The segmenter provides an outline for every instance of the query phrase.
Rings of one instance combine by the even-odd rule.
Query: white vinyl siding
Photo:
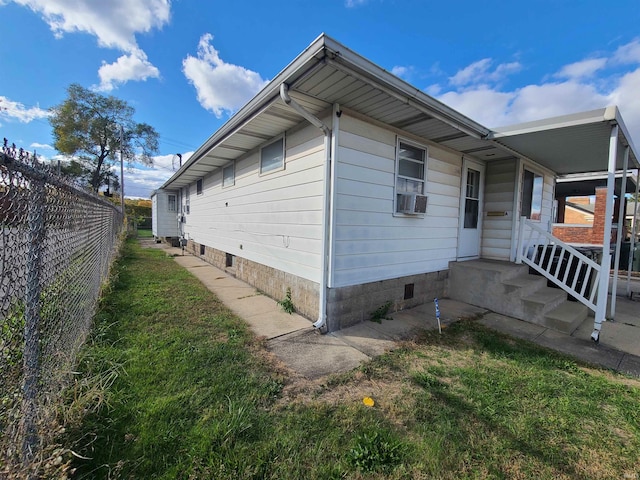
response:
[[[396,133],[343,114],[340,119],[340,130],[336,158],[334,256],[332,286],[339,287],[447,269],[449,261],[456,259],[460,190],[461,156],[430,146],[428,152],[425,193],[429,198],[428,213],[422,218],[393,216],[396,184]]]
[[[204,179],[204,190],[202,195],[191,198],[191,212],[184,228],[188,237],[201,244],[316,282],[320,280],[324,162],[326,158],[324,147],[324,136],[320,130],[311,125],[287,134],[286,149],[287,168],[279,171],[273,171],[268,175],[261,175],[260,170],[261,149],[257,149],[235,161],[235,186],[221,188],[223,180],[223,169],[219,169]]]
[[[505,160],[507,161],[487,162],[485,178],[484,211],[481,253],[482,258],[502,260],[508,261],[510,258],[512,233],[514,194],[516,179],[517,164],[516,160]]]
[[[165,190],[157,190],[152,196],[152,232],[155,237],[175,237],[179,236],[176,208],[176,192],[169,193]],[[174,210],[170,211],[170,197],[173,197],[174,201],[173,206]]]

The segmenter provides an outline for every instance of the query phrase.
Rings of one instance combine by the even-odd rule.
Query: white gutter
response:
[[[305,109],[293,99],[289,96],[287,83],[280,84],[280,96],[285,103],[313,125],[323,131],[325,139],[325,162],[322,223],[323,222],[321,246],[321,273],[319,297],[319,309],[318,320],[312,325],[316,328],[322,331],[326,330],[327,310],[328,264],[330,242],[328,236],[330,230],[331,186],[331,158],[332,136],[331,129],[319,119]]]

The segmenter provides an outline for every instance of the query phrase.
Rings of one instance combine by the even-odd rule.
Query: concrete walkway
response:
[[[347,371],[396,346],[399,340],[412,338],[420,329],[438,329],[434,303],[391,314],[392,319],[379,322],[364,322],[337,332],[322,335],[314,329],[311,322],[301,315],[284,313],[275,300],[263,295],[254,288],[197,257],[182,253],[181,249],[155,243],[152,239],[140,239],[144,247],[162,249],[197,278],[236,314],[245,320],[256,334],[266,338],[268,348],[292,370],[309,379]],[[606,322],[603,327],[599,346],[590,341],[594,318],[587,319],[571,336],[457,301],[443,298],[439,302],[441,324],[445,327],[461,318],[476,317],[480,323],[498,331],[562,352],[592,363],[640,377],[640,303],[618,296],[616,311],[616,322]]]

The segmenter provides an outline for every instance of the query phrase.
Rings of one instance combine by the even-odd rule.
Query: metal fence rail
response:
[[[0,448],[0,467],[20,464],[24,466],[36,462],[46,436],[46,428],[60,394],[69,378],[78,350],[88,335],[103,282],[107,279],[109,268],[116,252],[123,224],[122,211],[112,204],[86,192],[52,172],[32,155],[7,144],[6,139],[0,155]]]

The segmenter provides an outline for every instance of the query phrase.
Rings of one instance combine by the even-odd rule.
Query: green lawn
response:
[[[150,229],[144,229],[138,228],[137,231],[137,237],[140,238],[152,238],[153,236],[152,230]]]
[[[469,320],[453,325],[441,335],[429,333],[351,372],[317,381],[307,381],[285,371],[244,324],[188,273],[158,249],[143,250],[133,241],[129,241],[116,269],[118,276],[97,317],[95,335],[83,354],[71,409],[87,411],[81,426],[67,428],[65,443],[77,454],[91,460],[73,459],[77,478],[248,479],[387,479],[534,478],[538,479],[635,478],[640,474],[640,381],[591,368],[528,343],[496,334]],[[365,395],[376,400],[373,408],[363,405]]]

